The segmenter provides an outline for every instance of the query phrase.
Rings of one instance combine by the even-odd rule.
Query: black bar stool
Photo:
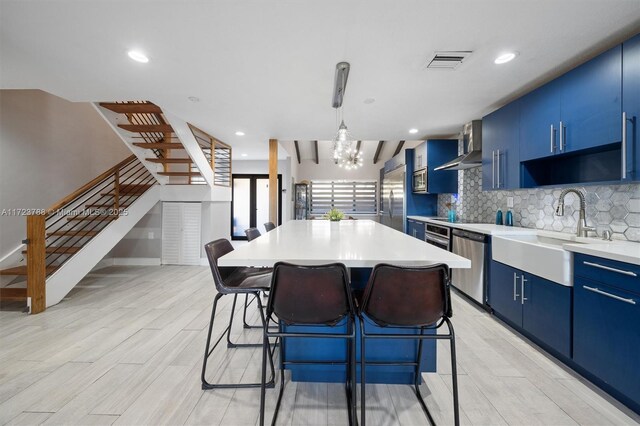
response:
[[[237,294],[254,295],[257,302],[261,320],[264,327],[264,314],[259,295],[260,292],[269,290],[271,278],[271,269],[240,267],[218,267],[218,259],[229,252],[233,251],[233,247],[227,239],[219,239],[204,245],[216,288],[218,292],[214,299],[205,350],[201,377],[202,389],[231,388],[247,388],[264,386],[264,383],[229,384],[211,384],[206,379],[206,371],[208,358],[226,334],[229,347],[256,347],[263,346],[263,344],[235,344],[230,341],[230,335],[236,303]],[[219,299],[224,296],[230,294],[234,295],[234,301],[232,307],[228,326],[211,348],[211,340],[216,310]],[[269,357],[271,369],[271,378],[267,386],[273,387],[275,374],[272,353],[269,349]]]
[[[459,415],[456,358],[454,329],[449,319],[452,315],[448,271],[447,265],[442,264],[426,267],[401,267],[384,264],[375,265],[365,289],[363,299],[358,312],[361,335],[361,425],[365,425],[366,352],[365,347],[366,339],[413,339],[418,340],[417,358],[415,362],[375,362],[376,365],[401,365],[414,367],[414,381],[415,393],[430,423],[436,425],[420,393],[422,347],[425,339],[449,339],[451,346],[454,416],[455,426],[459,425]],[[366,322],[374,322],[377,326],[406,331],[409,329],[418,330],[420,334],[397,334],[367,333]],[[447,323],[449,334],[435,334],[437,329]],[[429,330],[434,334],[423,334]]]
[[[249,228],[245,229],[245,233],[249,242],[261,236],[261,234],[259,230],[257,228],[253,227],[251,228]]]
[[[276,225],[272,222],[268,222],[264,223],[264,226],[267,232],[268,232],[276,228]]]
[[[347,368],[346,380],[347,406],[350,424],[356,424],[356,407],[355,316],[346,266],[340,263],[314,266],[300,266],[278,261],[274,267],[269,298],[267,304],[265,325],[273,321],[278,324],[278,331],[270,331],[268,327],[264,328],[262,364],[262,384],[260,408],[260,425],[264,426],[265,408],[266,364],[269,353],[268,339],[274,337],[280,339],[280,389],[272,422],[275,425],[284,389],[284,366],[295,364],[344,364]],[[347,352],[345,360],[329,361],[300,361],[284,359],[284,343],[282,338],[320,338],[347,339]],[[336,327],[346,325],[346,333],[285,332],[283,326],[304,325]]]

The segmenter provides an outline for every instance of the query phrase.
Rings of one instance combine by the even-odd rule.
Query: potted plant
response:
[[[344,217],[344,213],[339,210],[335,208],[332,208],[326,213],[324,217],[329,220],[332,221],[339,221],[343,219]]]

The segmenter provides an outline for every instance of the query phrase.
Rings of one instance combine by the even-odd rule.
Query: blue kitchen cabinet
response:
[[[519,135],[520,151],[520,162],[554,155],[557,149],[558,139],[558,126],[561,119],[561,89],[559,80],[554,80],[521,98]]]
[[[489,287],[489,303],[495,314],[526,335],[539,343],[544,347],[567,358],[571,357],[571,313],[572,293],[571,288],[550,281],[492,260]]]
[[[427,191],[429,194],[454,193],[458,192],[458,170],[434,170],[434,168],[443,164],[458,156],[458,140],[452,139],[430,139],[418,147],[420,154],[426,155],[423,161],[427,171]]]
[[[640,146],[638,140],[640,136],[638,129],[640,117],[640,34],[635,37],[623,43],[622,74],[623,91],[622,98],[622,110],[626,119],[623,131],[625,134],[624,143],[622,148],[625,149],[625,166],[623,180],[640,180]]]
[[[622,47],[619,45],[565,74],[560,79],[560,84],[562,88],[561,107],[561,120],[559,124],[558,153],[565,153],[621,142],[622,76]]]
[[[617,46],[537,89],[522,98],[520,124],[520,161],[542,158],[621,142],[622,76],[622,47]]]
[[[490,272],[491,271],[489,286],[489,303],[491,307],[500,317],[518,328],[522,327],[522,306],[519,297],[519,271],[514,268],[492,260]]]
[[[424,241],[425,233],[425,226],[424,222],[419,221],[411,219],[407,219],[407,234]]]
[[[574,362],[601,381],[600,385],[634,410],[640,413],[640,373],[637,365],[640,355],[640,266],[583,255],[577,253],[574,257],[574,269],[573,358]]]
[[[571,305],[572,291],[571,287],[564,286],[534,275],[526,273],[521,273],[521,291],[525,293],[522,302],[522,327],[533,336],[567,358],[571,358],[571,321]]]
[[[482,180],[483,190],[506,189],[520,188],[520,163],[519,152],[520,146],[519,142],[520,134],[520,101],[518,100],[507,105],[483,118],[482,125],[483,148],[482,153]]]

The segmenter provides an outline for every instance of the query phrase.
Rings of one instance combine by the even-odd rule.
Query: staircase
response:
[[[98,104],[100,108],[116,113],[116,117],[104,117],[121,131],[121,136],[130,146],[146,150],[145,161],[159,168],[148,167],[159,176],[167,177],[168,181],[160,183],[167,184],[208,184],[200,169],[192,157],[196,155],[203,155],[213,171],[218,167],[220,177],[225,175],[225,166],[230,172],[231,156],[231,148],[227,145],[202,131],[190,125],[191,135],[186,134],[182,136],[193,136],[200,150],[196,151],[188,149],[183,143],[161,109],[156,105],[147,101],[128,101],[124,102],[103,102]],[[228,186],[231,182],[218,178],[214,184]]]
[[[129,218],[130,211],[144,194],[156,184],[156,180],[136,157],[132,155],[95,178],[50,207],[27,217],[27,239],[22,242],[26,244],[24,263],[0,270],[0,276],[15,276],[15,284],[0,288],[0,300],[23,301],[30,303],[31,313],[38,313],[46,308],[46,281],[112,224]],[[26,277],[26,287],[21,286],[25,283],[18,277]]]

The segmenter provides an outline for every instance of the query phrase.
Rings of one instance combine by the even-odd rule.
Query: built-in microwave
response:
[[[427,168],[421,170],[413,172],[412,187],[412,193],[427,193]]]

